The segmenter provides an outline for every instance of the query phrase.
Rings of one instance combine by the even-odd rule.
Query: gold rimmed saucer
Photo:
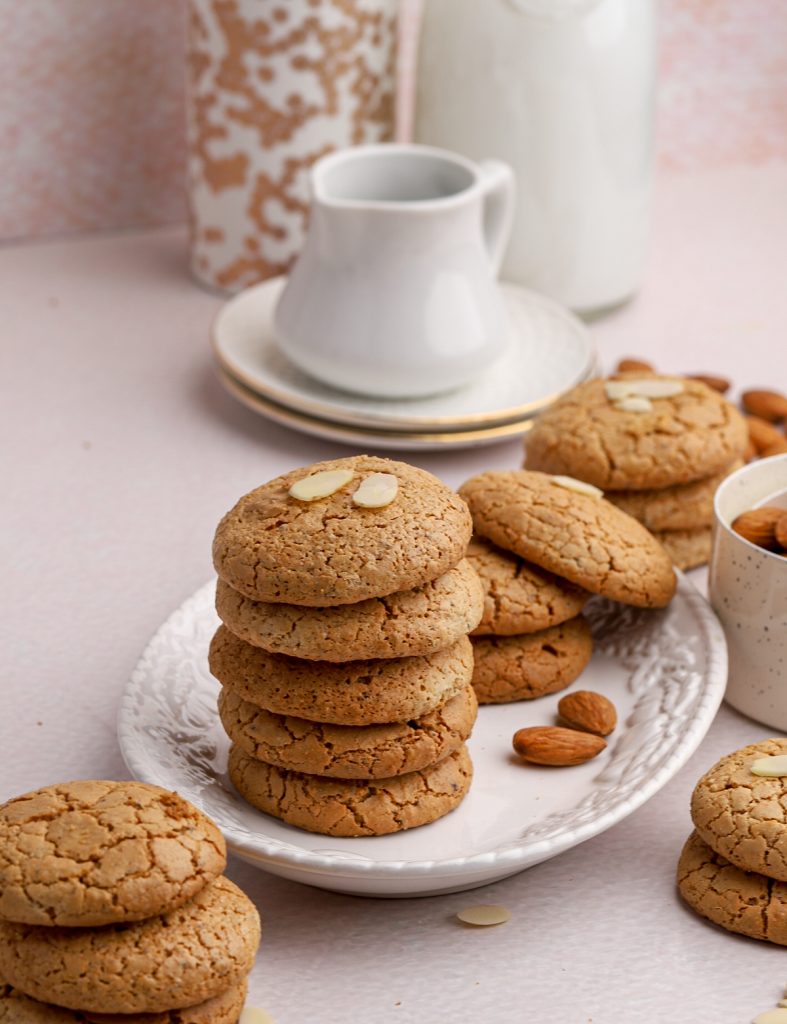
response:
[[[524,435],[533,423],[532,418],[494,426],[465,430],[425,432],[400,431],[358,427],[322,420],[279,405],[255,393],[224,370],[219,368],[219,378],[227,391],[249,408],[273,421],[303,433],[325,439],[337,441],[356,447],[374,447],[380,449],[406,451],[480,447]]]
[[[500,284],[509,314],[510,333],[504,354],[472,383],[455,391],[423,399],[383,400],[345,393],[312,379],[292,365],[276,346],[273,330],[273,315],[284,281],[280,276],[252,287],[231,299],[217,315],[211,334],[214,353],[220,367],[248,390],[281,409],[333,424],[344,424],[355,428],[413,433],[465,432],[520,422],[542,411],[568,390],[594,373],[595,351],[588,329],[571,313],[550,300],[510,283]]]

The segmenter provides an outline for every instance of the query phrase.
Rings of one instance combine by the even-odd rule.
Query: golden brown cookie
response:
[[[442,760],[422,770],[386,779],[370,780],[341,780],[287,771],[250,758],[234,745],[229,755],[229,773],[231,781],[243,798],[260,810],[304,830],[335,836],[371,836],[387,834],[427,824],[443,816],[458,806],[469,788],[472,777],[472,765],[466,747],[462,746]]]
[[[683,847],[677,870],[678,889],[683,899],[696,913],[729,931],[787,946],[787,884],[756,873],[741,870],[716,853],[694,831]]]
[[[44,927],[0,921],[0,974],[10,985],[37,1000],[72,1009],[110,1014],[155,1013],[196,1005],[221,994],[244,979],[252,967],[260,936],[259,918],[253,904],[238,887],[223,876],[201,891],[188,903],[164,915],[133,923],[95,929]]]
[[[21,923],[42,925],[91,926],[138,920],[179,907],[221,874],[226,864],[225,840],[213,822],[180,796],[155,786],[137,782],[79,781],[46,787],[11,800],[0,807],[0,917]]]
[[[670,601],[676,587],[676,578],[667,553],[642,525],[603,499],[568,489],[546,474],[521,470],[487,472],[472,478],[461,487],[460,493],[470,506],[477,532],[501,547],[588,590],[628,604],[646,607],[662,607]]]
[[[244,1006],[247,990],[247,980],[243,979],[221,994],[194,1006],[160,1013],[127,1015],[92,1013],[66,1009],[34,1000],[0,981],[0,1024],[236,1024]]]
[[[743,465],[743,460],[736,460],[720,473],[695,482],[656,490],[632,491],[605,491],[605,498],[639,521],[653,532],[661,531],[690,530],[712,525],[713,520],[713,499],[718,486],[730,474]]]
[[[685,571],[706,564],[710,559],[712,544],[712,527],[702,527],[689,530],[654,531],[654,535],[666,550],[673,564],[678,568]]]
[[[485,593],[483,617],[471,635],[514,635],[539,631],[568,620],[579,614],[590,596],[588,592],[566,580],[526,562],[511,552],[498,547],[482,537],[474,536],[468,548],[467,558],[481,579]]]
[[[216,571],[232,588],[254,600],[320,607],[347,604],[418,587],[445,573],[462,559],[472,529],[468,511],[456,494],[429,472],[398,462],[365,454],[300,468],[263,485],[240,499],[218,524],[212,553]],[[293,484],[312,473],[343,468],[356,474],[351,482],[326,498],[310,502],[299,501],[287,493]],[[381,508],[360,508],[351,499],[363,478],[378,472],[396,475],[399,491],[391,503]]]
[[[774,738],[750,745],[722,758],[699,780],[692,794],[691,815],[698,834],[713,850],[744,871],[756,872],[787,882],[787,777],[760,777],[751,771],[752,764],[763,756],[787,754],[787,738]]]
[[[272,652],[304,659],[337,662],[427,654],[446,647],[471,631],[480,619],[483,607],[483,591],[477,575],[468,561],[462,560],[455,568],[421,587],[353,604],[324,608],[311,608],[288,604],[251,601],[219,579],[215,606],[221,619],[234,634],[251,644]]]
[[[577,477],[603,489],[626,490],[654,489],[689,483],[721,472],[735,460],[742,458],[747,442],[747,428],[742,416],[729,401],[699,381],[680,378],[683,387],[680,393],[668,398],[653,398],[651,412],[624,411],[607,396],[605,380],[592,380],[574,388],[537,419],[526,438],[526,465],[528,469]],[[650,381],[677,379],[652,375]]]
[[[439,707],[462,690],[471,681],[473,660],[472,647],[468,637],[462,637],[449,647],[425,656],[350,662],[343,664],[302,660],[267,652],[246,643],[221,625],[211,643],[209,657],[210,670],[220,683],[250,703],[276,714],[294,716],[317,722],[356,726],[402,722],[421,717]]]
[[[477,712],[477,703],[473,687],[469,685],[441,707],[418,719],[406,722],[359,727],[323,724],[299,718],[272,714],[245,701],[232,690],[223,688],[219,697],[219,713],[226,731],[234,743],[249,756],[284,769],[337,778],[356,779],[386,778],[421,769],[440,760],[461,746],[471,733]]]
[[[486,704],[532,699],[561,690],[576,680],[589,662],[593,650],[592,634],[585,619],[581,615],[567,622],[536,633],[502,637],[484,636],[473,640],[475,662],[473,684],[479,703]]]

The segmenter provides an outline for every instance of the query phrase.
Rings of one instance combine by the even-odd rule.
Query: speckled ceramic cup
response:
[[[763,550],[731,531],[731,523],[740,513],[762,505],[787,506],[787,455],[779,455],[749,464],[728,477],[717,490],[714,504],[715,522],[709,581],[710,601],[724,627],[729,651],[729,675],[725,698],[737,710],[782,732],[787,732],[787,557]]]

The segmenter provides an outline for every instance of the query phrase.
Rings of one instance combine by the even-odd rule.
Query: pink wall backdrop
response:
[[[0,239],[176,222],[185,217],[183,91],[187,0],[0,0],[0,212]],[[659,161],[663,171],[687,173],[699,168],[787,159],[787,0],[661,0],[662,66],[659,106]],[[420,0],[402,0],[405,38],[413,37],[412,9]],[[413,62],[405,52],[404,79],[409,80]]]

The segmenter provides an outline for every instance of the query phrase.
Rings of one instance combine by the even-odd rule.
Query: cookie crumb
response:
[[[478,927],[487,927],[505,923],[510,920],[511,914],[505,907],[498,905],[476,905],[464,909],[457,913],[456,918],[463,923]]]

